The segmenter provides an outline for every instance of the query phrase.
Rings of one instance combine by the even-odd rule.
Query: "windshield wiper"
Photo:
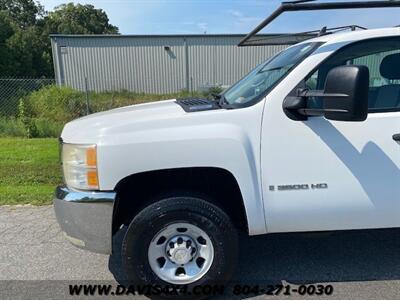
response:
[[[285,65],[286,66],[280,66],[268,69],[262,69],[257,73],[261,74],[265,72],[275,71],[279,71],[283,69],[289,69],[289,67]]]
[[[223,94],[221,94],[219,95],[218,104],[221,106],[219,107],[224,107],[225,105],[229,105],[229,102],[228,102]]]
[[[212,94],[213,97],[218,106],[222,108],[225,104],[229,104],[225,98],[225,97],[222,93],[220,94]]]

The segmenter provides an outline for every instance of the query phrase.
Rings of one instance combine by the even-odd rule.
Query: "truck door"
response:
[[[369,103],[369,115],[365,122],[348,122],[330,121],[321,116],[311,117],[306,121],[293,121],[284,117],[275,118],[274,128],[266,128],[264,120],[272,114],[278,114],[278,105],[272,106],[277,110],[269,113],[266,105],[263,123],[261,156],[263,191],[268,232],[329,230],[400,227],[400,144],[399,140],[400,126],[400,36],[360,41],[346,46],[329,57],[313,72],[304,79],[302,87],[314,90],[323,90],[327,73],[334,67],[347,64],[364,65],[368,67],[370,72]],[[323,105],[319,99],[311,99],[308,105],[315,108]]]

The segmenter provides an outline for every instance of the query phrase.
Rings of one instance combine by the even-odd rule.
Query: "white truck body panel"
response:
[[[326,43],[300,64],[261,101],[247,108],[226,110],[222,109],[192,113],[187,113],[172,100],[126,107],[88,116],[67,124],[62,134],[65,143],[88,144],[97,144],[100,189],[105,191],[114,189],[121,180],[130,175],[153,170],[192,167],[212,167],[221,168],[231,172],[238,182],[244,202],[250,235],[271,232],[303,231],[392,227],[400,227],[400,174],[400,147],[391,138],[392,133],[400,132],[400,113],[370,114],[366,122],[336,122],[317,117],[301,122],[291,121],[282,111],[282,101],[295,86],[320,63],[331,54],[347,44],[364,39],[385,36],[400,36],[400,28],[390,28],[324,36],[314,40]],[[328,189],[300,191],[269,191],[270,184],[310,184],[327,183]]]
[[[322,117],[313,117],[303,122],[293,121],[286,117],[282,109],[283,100],[293,88],[323,60],[343,46],[355,41],[383,36],[400,35],[400,28],[380,30],[372,30],[329,36],[331,39],[297,67],[266,97],[262,131],[262,179],[268,232],[318,231],[329,230],[400,227],[400,197],[400,146],[391,139],[393,134],[400,131],[400,112],[370,114],[365,122],[346,122],[330,121]],[[269,190],[269,185],[292,184],[318,184],[326,183],[329,189],[274,191]],[[273,126],[275,130],[267,130]]]
[[[266,233],[263,203],[261,194],[260,167],[260,130],[263,106],[262,102],[248,108],[235,110],[216,110],[192,113],[186,113],[172,100],[155,103],[138,105],[114,110],[104,113],[95,114],[70,123],[65,127],[62,137],[65,143],[96,143],[98,147],[98,165],[100,186],[101,190],[113,190],[122,179],[130,175],[148,171],[190,167],[212,167],[221,168],[231,172],[238,182],[245,204],[251,234]]]

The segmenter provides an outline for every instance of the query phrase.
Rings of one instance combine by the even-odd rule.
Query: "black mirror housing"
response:
[[[366,66],[348,65],[333,68],[328,74],[326,80],[324,92],[327,96],[323,98],[323,103],[324,117],[330,120],[345,121],[363,121],[367,119],[368,111],[369,76],[369,70]],[[333,96],[337,93],[337,97]]]
[[[327,75],[324,91],[318,90],[296,89],[296,95],[290,95],[285,98],[282,105],[284,112],[288,118],[297,121],[305,121],[311,116],[323,116],[328,119],[339,121],[362,121],[366,120],[368,113],[369,79],[369,70],[366,66],[348,65],[333,68]],[[322,98],[322,108],[312,108],[308,107],[307,102],[310,97]]]

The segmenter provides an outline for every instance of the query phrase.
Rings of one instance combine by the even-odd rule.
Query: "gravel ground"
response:
[[[289,284],[294,288],[302,284],[331,284],[334,289],[333,295],[315,299],[400,299],[400,229],[390,229],[388,230],[353,231],[327,234],[276,234],[267,236],[241,237],[241,255],[234,281],[253,285],[258,284],[266,289],[268,285]],[[92,281],[97,284],[112,284],[116,285],[124,280],[119,253],[123,231],[114,238],[115,255],[109,256],[96,254],[75,248],[64,239],[57,223],[51,206],[36,207],[30,206],[0,206],[0,299],[43,299],[80,298],[68,296],[68,285]],[[293,295],[289,297],[275,296],[273,298],[305,299],[306,297]],[[264,298],[266,295],[249,295],[237,298]],[[126,297],[114,297],[120,299]]]

